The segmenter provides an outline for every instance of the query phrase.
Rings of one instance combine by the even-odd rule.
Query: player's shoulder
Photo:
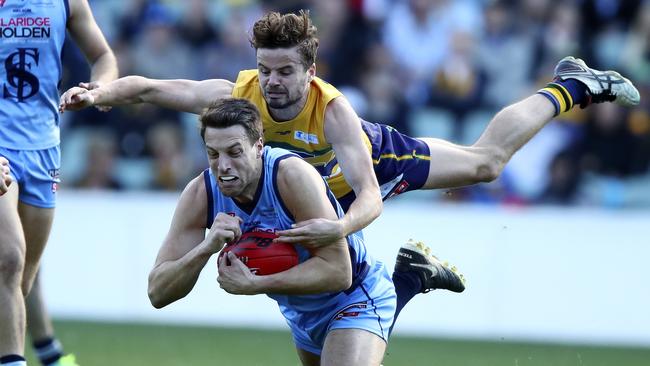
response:
[[[277,174],[279,178],[293,178],[299,176],[312,166],[296,155],[292,154],[289,154],[282,156],[282,160],[279,161],[277,169],[278,169]]]
[[[347,111],[352,108],[350,104],[343,94],[339,96],[334,98],[329,102],[325,108],[325,120],[332,118],[339,114]]]
[[[324,80],[318,77],[314,77],[311,83],[311,87],[319,89],[321,94],[327,98],[332,99],[342,95],[342,94],[335,86]]]
[[[190,181],[185,187],[177,203],[173,220],[176,226],[190,229],[195,228],[205,228],[208,215],[208,203],[209,198],[207,194],[206,184],[202,173]]]
[[[207,170],[206,170],[193,179],[186,185],[181,194],[181,201],[185,202],[192,205],[203,204],[207,205],[207,195],[208,189],[206,185],[207,184],[206,179]]]
[[[277,177],[276,181],[281,192],[291,193],[303,190],[305,186],[311,184],[310,182],[322,181],[322,179],[320,175],[314,167],[299,157],[291,154],[279,162],[277,170]]]
[[[345,96],[341,95],[330,102],[325,109],[324,118],[324,122],[325,133],[328,140],[331,144],[331,139],[341,134],[346,134],[357,125],[361,125],[360,119],[351,105]]]

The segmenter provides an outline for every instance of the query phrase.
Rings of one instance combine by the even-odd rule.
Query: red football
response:
[[[219,259],[226,253],[231,251],[255,273],[258,275],[268,275],[284,271],[298,264],[298,255],[296,249],[292,244],[280,242],[271,242],[277,237],[276,233],[256,231],[243,233],[241,237],[237,242],[226,245],[220,252]]]

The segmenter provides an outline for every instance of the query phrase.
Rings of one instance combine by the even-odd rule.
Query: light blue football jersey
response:
[[[298,156],[288,151],[278,148],[271,148],[267,146],[263,152],[263,173],[254,199],[256,203],[251,211],[247,211],[238,206],[234,200],[221,194],[213,174],[208,168],[204,173],[204,177],[209,199],[207,225],[211,225],[218,212],[223,212],[240,217],[243,221],[241,226],[242,232],[246,232],[256,230],[272,232],[290,228],[295,221],[283,203],[277,187],[276,181],[278,166],[283,159]],[[337,305],[339,293],[326,293],[322,294],[293,296],[281,295],[268,295],[277,301],[283,314],[290,321],[304,312],[319,312]],[[366,251],[361,232],[347,236],[353,271],[353,288],[366,278],[369,268],[373,268],[374,261]],[[343,216],[343,211],[330,190],[326,186],[329,198],[339,217]],[[309,252],[303,247],[295,245],[299,256],[299,261],[303,262],[309,258]]]
[[[59,116],[58,109],[59,99],[58,86],[62,74],[61,55],[66,33],[66,25],[69,14],[68,0],[0,0],[0,146],[20,150],[33,150],[50,148],[59,144]]]

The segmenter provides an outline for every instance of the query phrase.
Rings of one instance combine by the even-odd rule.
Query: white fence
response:
[[[408,238],[423,240],[441,257],[457,265],[468,278],[468,289],[461,294],[438,291],[415,297],[400,317],[395,333],[471,338],[612,344],[650,345],[650,217],[650,211],[606,211],[595,209],[509,208],[467,205],[444,205],[426,200],[395,199],[385,205],[384,213],[365,233],[370,252],[392,269],[397,248]],[[216,284],[216,262],[212,258],[191,294],[162,310],[152,308],[147,299],[147,276],[172,216],[177,194],[120,194],[69,192],[61,195],[52,236],[44,257],[43,282],[49,307],[55,317],[102,320],[145,321],[263,327],[283,327],[284,323],[274,302],[263,296],[246,297],[226,294]]]

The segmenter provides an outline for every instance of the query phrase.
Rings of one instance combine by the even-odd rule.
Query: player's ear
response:
[[[262,153],[263,149],[263,143],[262,138],[259,138],[257,142],[256,141],[255,146],[257,150],[257,157],[258,159],[261,158]]]
[[[308,68],[307,73],[308,71],[308,81],[311,82],[314,78],[316,74],[316,66],[317,65],[313,64]]]

